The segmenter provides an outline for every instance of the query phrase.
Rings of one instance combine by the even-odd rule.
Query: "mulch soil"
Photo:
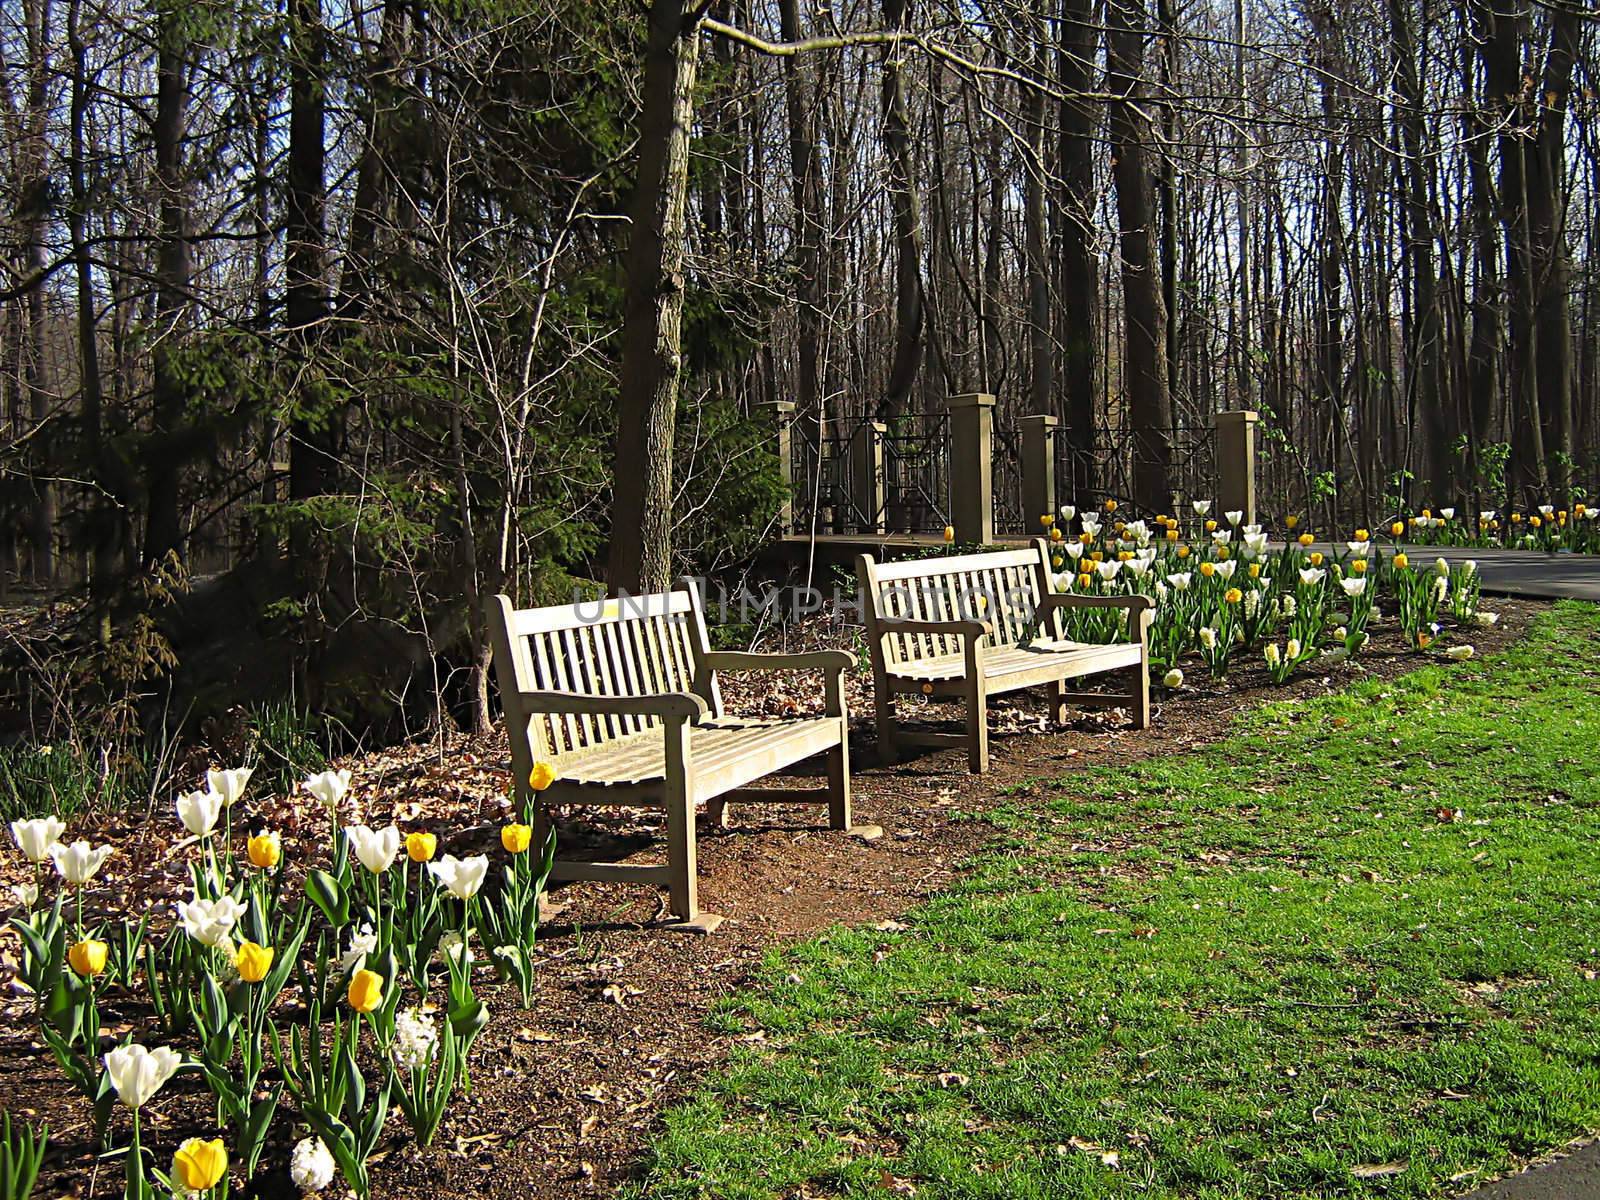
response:
[[[1257,662],[1240,663],[1222,684],[1194,670],[1184,691],[1159,698],[1152,728],[1136,732],[1115,709],[1052,730],[1038,694],[1001,698],[991,710],[991,773],[971,777],[962,751],[929,752],[886,768],[874,760],[868,672],[851,679],[856,820],[881,826],[884,836],[870,841],[825,829],[814,808],[734,806],[727,830],[701,822],[700,904],[727,919],[713,935],[695,936],[661,929],[665,900],[651,888],[585,883],[556,888],[541,933],[537,997],[528,1011],[480,965],[480,987],[493,1016],[476,1044],[472,1094],[454,1099],[433,1148],[417,1151],[402,1119],[392,1117],[373,1172],[375,1197],[587,1197],[608,1195],[638,1172],[663,1111],[726,1058],[739,1039],[710,1031],[704,1018],[715,1001],[750,981],[768,950],[833,926],[888,923],[947,885],[990,833],[982,817],[1002,792],[1081,770],[1189,750],[1223,737],[1236,715],[1265,701],[1318,696],[1365,677],[1391,677],[1432,661],[1404,651],[1392,621],[1382,624],[1359,661],[1273,685]],[[397,748],[349,761],[357,781],[340,819],[437,831],[441,853],[501,855],[495,831],[508,814],[505,739],[455,739],[441,755],[438,744]],[[120,1196],[120,1160],[96,1160],[89,1107],[70,1090],[37,1033],[32,999],[13,975],[20,942],[9,928],[0,939],[0,1110],[50,1128],[52,1145],[36,1196]],[[73,821],[68,837],[113,842],[118,850],[86,896],[89,908],[108,918],[151,911],[160,925],[187,888],[185,865],[193,847],[177,845],[175,821],[165,803],[153,813],[108,813]],[[213,1107],[197,1075],[181,1072],[145,1111],[144,1139],[164,1168],[182,1137],[212,1133]],[[327,853],[327,815],[298,799],[246,795],[234,829],[277,828],[294,861],[320,860]],[[590,808],[560,828],[563,857],[649,855],[658,823]],[[779,714],[810,709],[820,690],[813,679],[746,676],[724,683],[724,698],[735,711]],[[279,1118],[280,1140],[269,1146],[249,1195],[292,1196],[285,1165],[288,1145],[305,1132]],[[1470,631],[1480,654],[1502,649],[1520,636],[1542,605],[1503,599],[1498,626]],[[149,1013],[113,993],[101,1010],[108,1040],[142,1035]],[[848,629],[822,625],[786,635],[786,649],[848,642]],[[28,879],[26,864],[10,852],[0,864],[0,884]],[[914,705],[907,717],[960,720],[959,709]],[[126,1141],[126,1118],[118,1114],[118,1145]]]

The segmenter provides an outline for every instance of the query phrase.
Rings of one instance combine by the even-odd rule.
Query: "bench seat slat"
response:
[[[1045,678],[1065,678],[1132,666],[1140,661],[1141,649],[1134,643],[1088,644],[1052,641],[1037,643],[1031,648],[1004,647],[988,650],[984,664],[985,679],[1003,681],[1009,677],[1038,671]],[[887,669],[892,678],[931,682],[962,678],[965,670],[963,655],[946,655],[899,663]]]
[[[837,744],[839,737],[839,719],[826,717],[769,721],[744,721],[728,718],[707,722],[690,730],[689,738],[694,790],[698,800],[711,798],[723,791],[746,784]],[[601,787],[643,783],[665,778],[664,741],[659,731],[649,731],[558,760],[554,764],[562,783]]]

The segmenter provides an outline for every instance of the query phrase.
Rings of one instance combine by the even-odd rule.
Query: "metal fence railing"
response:
[[[1140,437],[1126,427],[1096,430],[1094,442],[1087,447],[1074,445],[1064,432],[1057,432],[1055,444],[1056,489],[1060,503],[1077,505],[1080,509],[1097,506],[1109,499],[1142,515],[1147,506],[1140,503],[1142,475],[1153,475],[1159,487],[1159,510],[1170,514],[1198,499],[1214,499],[1217,483],[1216,432],[1213,425],[1179,426],[1163,431],[1164,436]]]

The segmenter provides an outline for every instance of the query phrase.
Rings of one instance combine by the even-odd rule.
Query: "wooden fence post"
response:
[[[866,420],[860,423],[851,438],[849,450],[850,457],[851,498],[861,527],[859,533],[882,534],[885,529],[884,440],[887,430],[886,422]]]
[[[1055,442],[1059,420],[1052,415],[1030,415],[1019,418],[1022,457],[1021,468],[1024,533],[1035,536],[1045,532],[1039,518],[1045,514],[1054,515],[1057,510],[1057,490],[1055,474]]]
[[[1219,512],[1240,511],[1244,513],[1243,523],[1254,523],[1256,519],[1256,438],[1257,412],[1250,410],[1230,410],[1215,414],[1217,487],[1217,499]]]
[[[796,405],[790,401],[772,401],[761,406],[769,411],[776,437],[776,451],[778,456],[780,480],[783,488],[783,498],[778,517],[780,536],[794,533],[793,498],[794,492],[793,435],[791,429]]]
[[[951,428],[951,513],[956,539],[963,543],[990,544],[994,539],[992,469],[994,396],[985,392],[951,396],[948,400]]]

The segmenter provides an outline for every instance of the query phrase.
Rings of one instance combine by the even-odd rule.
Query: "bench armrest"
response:
[[[731,651],[710,651],[700,657],[706,669],[728,671],[808,670],[812,669],[831,670],[847,670],[856,667],[856,657],[848,651],[833,649],[798,653],[766,653]]]
[[[932,635],[950,635],[967,637],[992,636],[993,628],[987,621],[966,619],[935,621],[893,617],[882,617],[877,620],[878,633],[885,634]]]
[[[1034,615],[1036,620],[1041,619],[1051,611],[1060,608],[1124,608],[1136,612],[1154,608],[1153,598],[1141,594],[1121,595],[1089,595],[1070,593],[1052,593],[1042,597]]]
[[[536,691],[517,693],[518,704],[529,714],[557,714],[686,718],[695,723],[709,714],[709,706],[700,696],[690,693],[675,692],[641,696],[601,696],[559,691]]]

